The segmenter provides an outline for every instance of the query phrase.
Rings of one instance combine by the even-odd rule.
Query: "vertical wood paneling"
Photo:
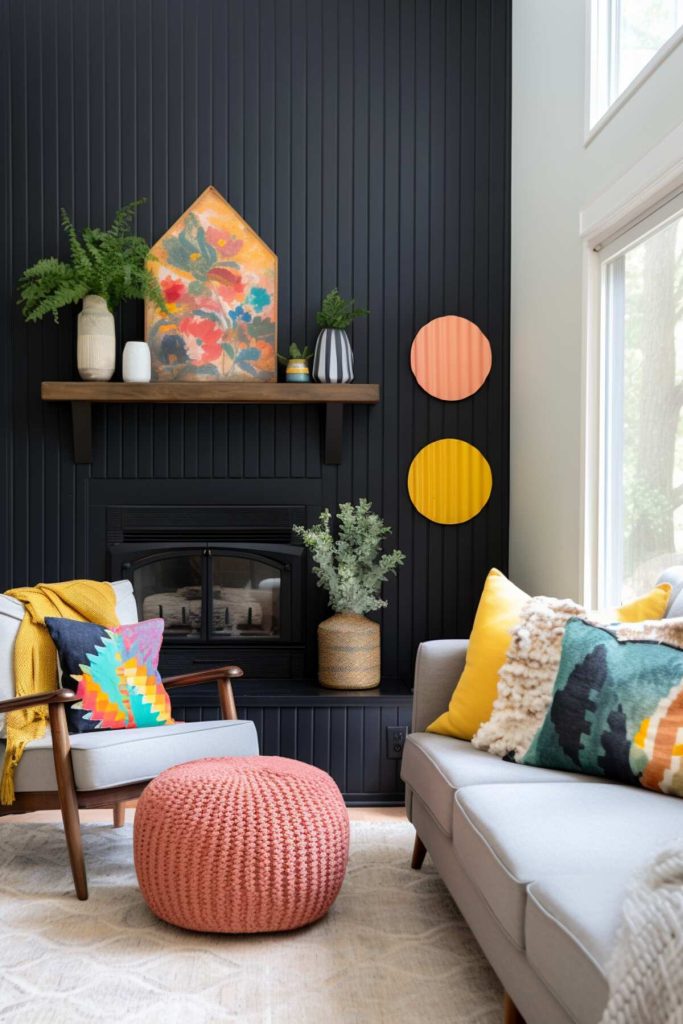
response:
[[[342,700],[338,706],[314,707],[304,701],[301,706],[273,707],[270,701],[264,706],[249,698],[238,702],[239,718],[254,722],[262,755],[288,757],[315,765],[330,773],[349,803],[400,803],[403,799],[403,785],[400,778],[400,760],[387,757],[386,724],[409,726],[411,709],[405,698],[394,706],[372,707],[354,702],[354,707]],[[174,701],[174,716],[177,721],[194,722],[219,720],[220,709],[196,703],[181,704]]]
[[[282,488],[297,482],[297,500],[311,510],[368,495],[391,525],[409,563],[385,591],[390,607],[383,613],[384,673],[408,678],[419,640],[468,632],[485,572],[507,562],[508,438],[510,0],[59,0],[8,0],[1,5],[0,194],[3,210],[1,426],[0,587],[97,572],[104,554],[90,545],[90,507],[97,486],[113,483],[128,495],[152,494],[156,484],[176,503],[194,502],[212,485],[212,501],[239,504],[281,502]],[[60,323],[26,327],[16,311],[14,289],[21,270],[40,256],[66,252],[58,212],[65,205],[78,225],[109,222],[119,204],[142,194],[150,200],[138,215],[138,229],[153,241],[210,182],[216,185],[280,255],[280,348],[316,341],[315,313],[323,293],[336,285],[372,310],[352,331],[358,379],[380,381],[383,401],[377,408],[347,410],[343,465],[322,467],[318,409],[96,408],[93,467],[73,467],[68,409],[40,403],[40,379],[75,375],[75,311],[65,310]],[[408,466],[418,448],[440,436],[458,436],[482,448],[494,471],[491,502],[473,522],[449,529],[426,522],[411,507],[404,484]],[[493,347],[493,370],[482,391],[461,403],[439,403],[417,388],[409,369],[409,348],[416,331],[427,319],[449,312],[470,317],[487,333]],[[133,303],[118,314],[119,342],[143,335],[142,309]],[[325,614],[324,599],[311,583],[307,598],[310,618]],[[377,787],[371,765],[347,767]]]

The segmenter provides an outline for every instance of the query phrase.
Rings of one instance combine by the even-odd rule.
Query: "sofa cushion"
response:
[[[618,858],[620,870],[631,872],[649,859],[663,843],[683,833],[683,802],[650,792],[616,785],[592,782],[586,783],[570,782],[535,785],[476,785],[457,791],[454,806],[452,841],[471,879],[513,942],[522,949],[524,945],[524,920],[527,884],[547,877],[610,872]]]
[[[525,924],[526,951],[530,964],[571,1017],[581,1021],[599,1021],[608,997],[606,970],[619,926],[623,901],[632,873],[615,860],[609,871],[551,878],[535,882],[528,889]]]
[[[207,757],[258,755],[259,751],[255,725],[250,721],[207,721],[194,723],[182,723],[151,728],[81,733],[71,736],[72,761],[77,789],[86,791],[130,784],[150,779],[171,766]],[[15,791],[22,792],[56,790],[51,740],[49,734],[27,746],[15,774]],[[4,756],[4,743],[0,743],[0,757]]]
[[[400,776],[420,797],[429,808],[436,821],[447,835],[451,834],[453,818],[453,801],[455,792],[462,787],[481,784],[533,782],[546,783],[594,781],[583,776],[520,765],[505,761],[473,747],[470,742],[430,733],[413,733],[408,736],[404,749]]]

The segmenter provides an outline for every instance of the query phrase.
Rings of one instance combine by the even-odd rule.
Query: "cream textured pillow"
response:
[[[498,675],[498,694],[489,720],[482,724],[472,740],[473,746],[501,757],[511,756],[516,761],[523,757],[543,722],[552,697],[553,688],[559,667],[565,628],[569,619],[575,615],[597,625],[606,623],[606,616],[598,612],[589,612],[571,600],[532,596],[523,606],[518,624],[513,630],[505,662]],[[666,639],[668,633],[661,619],[641,622],[619,624],[619,636],[626,639]]]
[[[572,616],[586,616],[586,609],[570,600],[545,597],[532,597],[522,607],[518,624],[512,631],[510,644],[503,667],[499,670],[497,695],[490,718],[482,724],[472,740],[473,746],[501,757],[512,754],[517,758],[524,754],[545,717],[559,665],[565,626]]]

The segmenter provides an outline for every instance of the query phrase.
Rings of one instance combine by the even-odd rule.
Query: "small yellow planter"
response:
[[[381,677],[380,625],[362,615],[351,613],[337,613],[318,625],[318,651],[319,655],[318,678],[323,686],[336,689],[369,689],[379,685]]]

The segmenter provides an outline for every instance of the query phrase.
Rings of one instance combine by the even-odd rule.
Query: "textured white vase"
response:
[[[151,356],[148,344],[144,341],[129,341],[124,345],[122,360],[122,377],[125,382],[136,383],[148,383],[151,379]]]
[[[77,364],[79,375],[83,380],[94,381],[109,381],[114,374],[116,358],[115,327],[114,317],[108,308],[105,299],[96,295],[87,295],[83,300],[83,309],[78,315],[77,344]]]

